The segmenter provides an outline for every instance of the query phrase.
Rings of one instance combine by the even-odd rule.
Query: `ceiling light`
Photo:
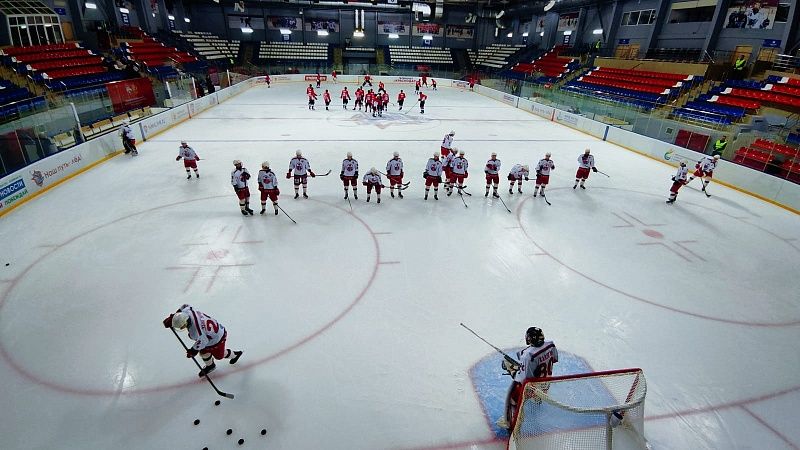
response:
[[[249,27],[242,27],[241,29],[242,33],[248,34],[253,33],[253,29]]]
[[[282,28],[281,30],[280,28],[280,33],[283,35],[289,35],[293,32],[291,30]]]
[[[326,30],[317,30],[317,35],[320,36],[328,36],[329,34],[330,33]]]
[[[129,9],[124,7],[120,7],[119,9],[120,13],[128,14],[130,13]]]
[[[528,37],[529,35],[529,34],[527,31],[523,33],[522,36],[524,37]]]
[[[603,29],[594,29],[592,33],[595,35],[602,35],[603,31]]]
[[[425,35],[422,36],[423,40],[427,41],[431,41],[433,40],[433,36],[429,34]]]
[[[168,15],[168,19],[171,20],[173,20],[174,21],[175,19],[174,15],[170,15],[172,14]]]
[[[186,23],[190,23],[191,22],[190,18],[186,17],[185,16],[184,20]]]
[[[568,36],[572,34],[572,30],[566,30],[562,33],[566,36]]]
[[[544,36],[544,31],[543,31],[538,34],[542,37]]]
[[[85,8],[88,9],[97,9],[97,5],[95,3],[91,2],[85,2]]]
[[[512,38],[513,36],[513,32],[509,32],[507,35],[508,38]]]
[[[394,33],[390,33],[388,36],[389,39],[399,39],[399,34]]]
[[[355,30],[353,34],[353,37],[361,38],[365,36],[364,32],[361,30]]]

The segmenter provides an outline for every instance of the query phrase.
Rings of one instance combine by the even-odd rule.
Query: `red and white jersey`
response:
[[[555,169],[555,165],[553,161],[548,159],[541,159],[538,163],[535,169],[537,173],[543,175],[548,176],[550,173],[550,171]]]
[[[319,74],[316,75],[316,80],[317,82],[321,82],[321,75]]]
[[[433,86],[436,86],[436,80],[431,78],[431,82]]]
[[[403,164],[402,160],[399,157],[391,159],[387,162],[386,169],[386,174],[393,176],[399,176],[403,171]]]
[[[498,174],[499,170],[501,166],[501,161],[497,159],[489,159],[486,164],[485,171],[485,173],[495,175],[493,174]]]
[[[250,177],[250,175],[246,168],[236,169],[232,172],[231,177],[231,182],[234,188],[242,189],[247,187],[247,181]]]
[[[593,155],[590,155],[583,154],[579,155],[578,160],[579,168],[588,169],[589,169],[595,166],[594,162],[594,158]]]
[[[179,156],[185,160],[190,161],[199,160],[199,157],[193,149],[193,148],[189,146],[185,147],[181,146],[179,148]]]
[[[524,169],[524,166],[520,164],[515,164],[512,168],[510,172],[510,175],[516,179],[521,179],[529,176],[529,171]]]
[[[526,379],[547,377],[552,375],[552,367],[554,363],[558,362],[558,352],[555,345],[552,341],[546,341],[539,347],[529,346],[521,351],[517,352],[518,361],[520,362],[520,369],[515,375],[514,380],[520,383],[524,382]]]
[[[456,151],[455,151],[451,148],[451,152],[446,155],[444,159],[444,163],[443,163],[445,167],[452,168],[452,163],[454,159],[458,156]]]
[[[400,92],[398,95],[398,102],[401,101],[402,101],[406,98],[406,94],[404,92]]]
[[[310,166],[309,161],[302,157],[294,157],[290,162],[289,166],[289,170],[294,172],[294,176],[300,176],[307,175],[308,171],[310,170]]]
[[[674,177],[675,181],[685,182],[687,180],[688,172],[688,168],[685,166],[679,166],[677,171]]]
[[[419,96],[419,100],[420,102],[424,102],[428,97],[428,96],[422,93],[420,93]]]
[[[700,170],[707,173],[711,173],[716,168],[717,160],[710,156],[706,156],[698,162],[697,165]]]
[[[371,103],[374,96],[375,95],[371,92],[367,92],[365,96],[365,99],[367,103]]]
[[[379,82],[379,90],[385,90],[385,86],[383,82]]]
[[[358,164],[357,160],[353,159],[344,159],[342,163],[342,174],[347,177],[352,177],[356,176],[356,172],[358,172]]]
[[[451,165],[453,172],[460,175],[466,173],[468,168],[468,161],[464,158],[460,156],[455,157],[451,163]]]
[[[382,185],[382,182],[380,174],[376,173],[377,174],[371,174],[373,173],[369,172],[363,176],[363,182],[367,183],[367,184],[375,186],[378,185]]]
[[[441,146],[442,147],[447,149],[451,149],[453,141],[453,136],[449,135],[451,134],[446,134],[443,139]]]
[[[337,71],[335,70],[333,70],[331,74],[333,78],[336,78],[337,76]]]
[[[324,102],[329,102],[331,101],[331,97],[329,92],[327,91],[326,90],[323,94],[323,98]]]
[[[266,169],[259,170],[258,179],[259,189],[269,190],[276,189],[278,188],[278,183],[277,178],[274,173],[270,170]]]
[[[126,125],[124,125],[121,129],[121,134],[124,138],[129,140],[133,140],[135,137],[132,130],[130,126]]]
[[[180,312],[185,313],[189,316],[188,330],[189,338],[195,341],[192,348],[199,351],[218,344],[225,335],[225,328],[214,319],[186,304],[181,307]]]
[[[357,101],[359,99],[361,99],[364,97],[364,93],[363,89],[359,88],[360,89],[357,89],[355,93]]]
[[[389,102],[389,94],[384,91],[384,93],[382,97],[382,100],[384,104],[388,104]]]
[[[349,100],[351,99],[349,91],[348,91],[345,89],[341,91],[340,98],[343,99]]]
[[[271,81],[271,79],[269,75],[265,75],[265,80],[267,84],[268,82],[268,85]]]
[[[317,95],[312,87],[308,87],[307,90],[307,94],[310,100],[311,99],[316,99],[317,97]]]
[[[364,78],[365,82],[367,82],[371,80],[371,76],[369,75],[365,75]]]
[[[426,168],[426,175],[434,177],[440,176],[442,172],[442,163],[439,159],[430,158],[427,163]]]
[[[418,79],[415,84],[417,91],[420,88],[421,84],[421,83]]]

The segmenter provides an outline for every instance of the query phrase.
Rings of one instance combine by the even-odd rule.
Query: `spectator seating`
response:
[[[91,124],[82,126],[81,130],[85,138],[88,138],[105,133],[110,130],[121,125],[126,120],[134,121],[152,114],[150,106],[140,109],[129,111],[125,113],[103,119],[95,122]]]
[[[785,77],[769,76],[766,81],[748,80],[727,80],[720,86],[711,89],[708,94],[728,97],[739,100],[766,104],[781,109],[800,109],[800,79]]]
[[[757,170],[764,171],[770,168],[775,175],[787,179],[796,183],[800,183],[800,152],[797,148],[784,144],[780,144],[766,139],[758,138],[749,146],[739,148],[734,155],[734,162],[750,167]]]
[[[17,100],[11,103],[3,104],[0,108],[0,121],[5,122],[18,119],[23,114],[27,112],[32,112],[35,110],[39,110],[45,107],[47,103],[46,99],[42,96],[36,97],[31,97],[29,92],[27,97]]]
[[[189,31],[187,32],[174,32],[179,38],[189,44],[194,51],[203,58],[210,61],[222,59],[237,60],[240,45],[240,41],[236,40],[226,40],[218,36],[208,32],[195,32]]]
[[[310,43],[304,44],[296,42],[261,42],[259,46],[259,59],[266,60],[282,60],[286,61],[309,60],[329,60],[328,43]]]
[[[394,45],[389,45],[389,56],[392,63],[413,64],[421,63],[424,64],[454,64],[450,50],[445,48],[423,47],[413,47]]]
[[[54,91],[60,91],[74,89],[82,87],[107,83],[113,81],[117,81],[125,79],[125,74],[122,72],[114,71],[82,76],[73,76],[61,78],[53,80],[47,80],[44,82],[45,86]]]
[[[536,72],[542,73],[545,78],[538,78],[545,82],[556,82],[572,71],[580,67],[580,63],[576,59],[560,57],[560,53],[566,49],[562,46],[556,46],[550,51],[530,63],[517,63],[511,70],[514,72],[518,72],[530,75]]]
[[[147,72],[151,75],[163,80],[177,77],[178,73],[174,66],[180,64],[191,64],[198,61],[197,57],[185,52],[181,52],[177,48],[165,46],[154,38],[142,33],[142,42],[123,42],[117,52],[121,57],[127,60],[136,61],[144,65]]]
[[[654,94],[637,92],[629,90],[606,86],[602,86],[586,83],[579,81],[571,81],[561,88],[564,91],[586,96],[590,96],[605,101],[638,108],[646,111],[650,111],[660,103],[664,103],[664,97]]]
[[[467,52],[473,66],[481,66],[498,69],[503,68],[509,63],[509,58],[526,46],[521,45],[491,44],[490,46],[479,49],[477,51],[469,50]]]
[[[646,54],[646,59],[651,59],[682,62],[695,62],[699,61],[702,55],[702,49],[670,48],[656,48],[654,49],[649,49]]]

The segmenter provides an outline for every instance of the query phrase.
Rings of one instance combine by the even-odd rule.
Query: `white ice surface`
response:
[[[519,346],[526,327],[538,325],[561,349],[584,358],[596,370],[642,366],[648,379],[646,435],[655,448],[799,448],[795,407],[800,384],[800,281],[800,221],[797,215],[712,183],[710,199],[691,187],[683,188],[675,206],[664,205],[673,168],[473,93],[447,89],[431,92],[425,114],[391,112],[383,121],[339,108],[306,110],[303,83],[254,88],[140,145],[139,158],[117,157],[35,199],[0,220],[0,449],[99,449],[236,448],[235,439],[246,438],[245,448],[298,449],[502,448],[491,433],[468,374],[469,367],[492,351],[458,325],[464,321],[501,347]],[[219,387],[238,396],[216,408],[216,397],[160,321],[185,301],[217,318],[229,331],[228,346],[246,350],[236,370],[223,361],[214,375]],[[366,202],[362,185],[351,214],[337,175],[345,153],[352,150],[364,173],[372,165],[382,170],[395,149],[402,154],[410,187],[401,201],[383,193],[381,205]],[[267,159],[280,177],[281,206],[300,223],[294,226],[284,215],[242,217],[229,183],[232,159],[242,159],[253,175]],[[471,164],[467,209],[457,196],[423,201],[421,171],[449,129]],[[525,183],[526,196],[508,195],[505,175],[514,163],[534,164],[549,150],[556,164],[548,194],[552,206],[530,196],[534,185]],[[317,174],[332,169],[330,177],[310,179],[310,200],[294,200],[285,172],[294,150],[302,148]],[[492,150],[503,160],[501,191],[512,215],[497,201],[483,198],[482,166]],[[608,178],[593,173],[584,192],[572,190],[577,156],[588,145]],[[201,179],[187,181],[181,163],[173,161],[181,139],[187,139],[201,156]],[[257,190],[252,182],[253,208],[258,212]]]

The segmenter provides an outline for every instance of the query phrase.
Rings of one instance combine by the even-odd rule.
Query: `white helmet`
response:
[[[684,166],[688,165],[688,160],[684,159],[680,161],[680,164]]]
[[[399,152],[395,151],[393,154],[394,157],[399,157]]]
[[[464,155],[465,153],[465,151],[463,150],[459,150],[459,155]]]
[[[234,160],[233,163],[235,165],[241,165],[242,163],[242,161],[237,159],[238,160]]]
[[[529,167],[528,165],[524,165],[522,166],[525,171],[529,171]]]
[[[296,156],[301,157],[302,155],[302,151],[298,149],[296,152]]]
[[[496,152],[492,152],[491,155],[492,157],[496,157],[497,155],[497,153]]]
[[[713,157],[715,160],[719,160],[720,159],[720,155],[718,154],[714,155]]]
[[[188,325],[189,317],[187,313],[181,312],[176,312],[172,317],[172,328],[179,329],[185,329]]]
[[[264,169],[268,169],[270,166],[268,161],[264,161],[263,163],[262,161],[261,167]]]
[[[181,142],[182,146],[183,144],[187,144],[187,141],[183,140]]]
[[[352,154],[351,152],[347,152],[346,156],[348,159],[352,158]]]
[[[590,149],[588,148],[586,148],[584,152],[585,154],[589,154],[590,153]]]
[[[454,136],[455,135],[455,131],[451,130],[449,133],[450,136]]]
[[[433,155],[434,158],[438,158],[440,156],[439,152],[434,152]]]
[[[551,156],[551,152],[547,152],[545,155],[546,157],[550,157]]]
[[[370,171],[373,175],[376,174],[377,174],[377,169],[374,167],[373,166],[370,170]]]

